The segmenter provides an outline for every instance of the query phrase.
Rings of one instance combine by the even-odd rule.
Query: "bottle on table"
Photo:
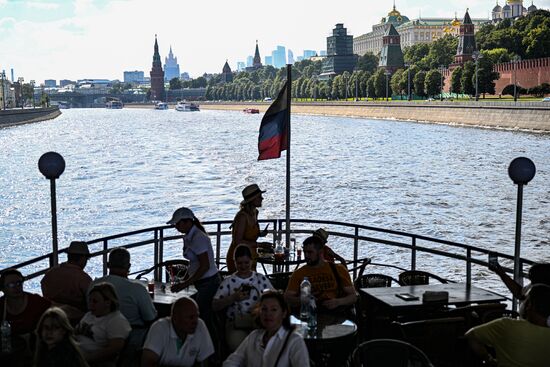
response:
[[[2,353],[11,353],[12,349],[11,340],[11,327],[10,323],[6,320],[4,320],[1,324],[0,328],[1,338],[1,349]]]
[[[310,317],[310,299],[312,295],[311,292],[311,284],[308,279],[308,277],[304,277],[304,278],[300,285],[300,298],[301,302],[300,315],[300,319],[303,321],[308,322]]]
[[[309,317],[307,323],[308,321],[308,329],[310,332],[315,330],[317,326],[317,309],[315,299],[312,295],[310,295],[309,306]]]

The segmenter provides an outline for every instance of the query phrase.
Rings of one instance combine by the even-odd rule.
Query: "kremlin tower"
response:
[[[165,101],[164,73],[159,52],[158,44],[156,34],[155,36],[154,52],[153,59],[152,68],[150,72],[151,90],[151,95],[150,99],[157,101]]]

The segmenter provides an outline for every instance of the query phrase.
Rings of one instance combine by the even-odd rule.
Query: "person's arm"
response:
[[[501,279],[512,294],[515,298],[520,299],[524,298],[521,285],[515,282],[504,270],[501,266],[497,264],[496,266],[489,266],[489,269],[495,272]]]
[[[328,309],[333,309],[339,306],[345,306],[354,304],[357,300],[357,295],[354,286],[343,287],[343,290],[346,295],[343,297],[326,300],[321,304]]]
[[[218,311],[220,311],[236,302],[238,302],[248,298],[249,293],[245,292],[243,292],[239,289],[233,293],[228,296],[226,296],[222,298],[217,298],[213,299],[212,305],[212,309],[217,312]]]
[[[142,353],[141,362],[141,367],[159,367],[159,355],[149,349],[144,348]]]
[[[208,256],[208,252],[206,251],[198,255],[199,263],[199,267],[195,273],[191,277],[180,283],[178,283],[172,286],[171,289],[172,292],[178,292],[183,289],[188,287],[190,285],[194,284],[194,282],[202,278],[203,275],[209,270],[210,264]]]
[[[122,350],[124,346],[125,340],[124,338],[114,338],[108,340],[108,345],[88,356],[87,361],[91,364],[108,361],[115,360],[118,353]]]
[[[475,336],[474,329],[470,329],[466,334],[466,338],[469,346],[476,356],[486,363],[486,365],[491,366],[497,366],[497,361],[488,351],[485,345]]]

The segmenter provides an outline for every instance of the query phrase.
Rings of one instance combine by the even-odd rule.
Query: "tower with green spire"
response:
[[[152,68],[150,72],[151,90],[151,100],[161,101],[165,101],[166,94],[164,84],[164,72],[162,66],[157,39],[157,36],[155,35],[154,53],[153,58]]]
[[[380,57],[379,67],[382,67],[392,74],[397,70],[404,67],[404,59],[400,43],[400,35],[396,30],[393,24],[390,23],[390,25],[383,38],[383,44],[381,52]]]
[[[255,52],[253,60],[253,66],[251,66],[255,69],[261,68],[262,66],[262,64],[258,46],[258,42],[256,39],[256,45]]]
[[[474,33],[474,24],[473,24],[467,8],[462,24],[460,26],[460,32],[459,41],[455,58],[455,64],[463,64],[468,61],[473,59],[472,54],[477,50],[476,45]]]

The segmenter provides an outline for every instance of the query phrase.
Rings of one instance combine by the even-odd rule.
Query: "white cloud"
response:
[[[27,2],[26,1],[25,6],[30,9],[51,10],[57,9],[59,8],[59,4],[43,2],[36,2],[32,1],[34,2]]]

